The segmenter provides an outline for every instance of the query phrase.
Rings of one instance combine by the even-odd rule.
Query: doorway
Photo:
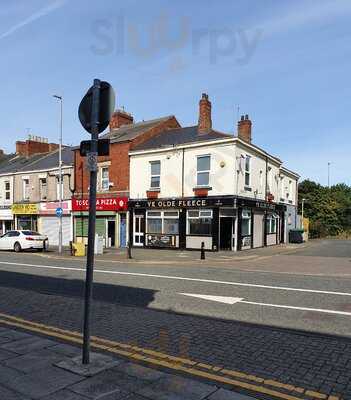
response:
[[[126,247],[127,243],[127,237],[126,239],[127,231],[127,221],[126,214],[120,214],[120,247]]]
[[[134,226],[133,245],[136,246],[144,246],[144,242],[145,220],[144,215],[135,214],[134,217]]]
[[[116,243],[116,234],[115,229],[116,225],[115,220],[108,220],[108,247],[115,247]]]
[[[233,246],[233,218],[231,217],[221,217],[220,220],[220,250],[232,250]]]

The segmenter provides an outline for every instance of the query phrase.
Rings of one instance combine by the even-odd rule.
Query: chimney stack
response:
[[[29,135],[27,140],[23,141],[16,141],[16,154],[27,157],[37,154],[46,153],[57,149],[59,144],[52,143],[48,144],[48,139],[37,136]]]
[[[248,114],[244,115],[246,116],[242,115],[240,121],[238,121],[238,137],[242,140],[246,142],[251,143],[251,137],[252,123],[250,119],[249,118]]]
[[[203,93],[201,98],[199,102],[199,111],[198,130],[199,134],[206,134],[210,132],[212,128],[211,109],[211,103],[208,98],[208,94],[204,93]]]
[[[124,125],[126,125],[133,124],[134,120],[132,115],[124,110],[118,109],[113,114],[110,121],[110,131],[117,129]]]

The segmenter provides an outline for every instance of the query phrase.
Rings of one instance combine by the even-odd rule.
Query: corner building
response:
[[[296,226],[297,183],[300,176],[284,167],[282,161],[252,143],[252,123],[247,114],[241,117],[237,127],[237,137],[212,129],[211,104],[207,94],[203,94],[199,104],[199,117],[198,124],[194,126],[166,130],[130,150],[130,197],[129,201],[130,219],[130,240],[133,245],[154,248],[200,249],[203,242],[207,250],[242,250],[280,244],[287,241],[288,231]]]

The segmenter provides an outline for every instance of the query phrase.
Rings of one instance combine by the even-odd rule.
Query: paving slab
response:
[[[43,397],[82,380],[82,377],[55,367],[48,367],[48,368],[28,374],[20,376],[7,383],[8,387],[31,398],[36,399]]]
[[[206,398],[218,389],[214,386],[177,376],[167,375],[167,376],[152,384],[142,389],[136,390],[137,393],[148,398],[155,400],[201,400]]]
[[[117,370],[121,372],[134,377],[143,379],[149,381],[155,381],[167,375],[167,373],[163,372],[130,362],[126,361],[122,362],[117,366],[113,368],[113,370]]]
[[[90,353],[90,360],[89,364],[85,365],[82,362],[82,355],[61,361],[54,364],[58,367],[82,376],[89,377],[93,376],[103,371],[111,368],[117,365],[123,361],[116,359],[106,355],[95,353]]]
[[[4,360],[6,360],[11,358],[19,356],[18,355],[18,354],[6,350],[0,349],[0,362]]]
[[[47,349],[41,349],[43,350],[34,351],[30,353],[12,358],[1,363],[6,366],[23,372],[28,373],[43,369],[43,368],[50,367],[53,363],[57,363],[64,360],[66,358],[65,356],[51,351]]]
[[[66,389],[63,389],[42,398],[39,400],[88,400],[88,398],[86,397],[84,397],[71,391]]]
[[[5,329],[1,331],[0,332],[0,344],[2,344],[7,343],[12,341],[21,339],[33,337],[29,334],[23,332]]]
[[[2,385],[6,387],[8,386],[9,382],[11,382],[20,377],[23,377],[24,375],[23,373],[18,371],[11,368],[6,367],[2,365],[0,365],[0,387]]]
[[[33,351],[45,348],[52,346],[56,344],[53,340],[40,338],[41,337],[36,337],[32,336],[27,338],[22,339],[13,341],[9,343],[3,344],[0,347],[0,348],[20,354],[24,354],[29,353]]]
[[[30,398],[28,397],[26,397],[21,394],[15,392],[4,387],[0,387],[0,399],[3,400],[30,400]]]
[[[115,396],[121,396],[122,392],[135,391],[151,384],[149,383],[151,382],[133,377],[115,370],[108,370],[96,375],[70,387],[69,389],[90,399],[100,399],[102,396],[115,393]]]
[[[61,354],[68,357],[72,357],[80,355],[82,352],[81,348],[66,344],[62,343],[51,346],[50,347],[50,351],[60,354]]]

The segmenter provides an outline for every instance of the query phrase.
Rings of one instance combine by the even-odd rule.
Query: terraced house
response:
[[[130,192],[131,230],[130,239],[134,246],[198,249],[203,245],[210,250],[241,250],[279,244],[287,241],[288,230],[296,226],[297,186],[299,175],[285,168],[281,160],[255,145],[252,140],[252,123],[247,114],[242,116],[237,126],[236,135],[219,132],[212,128],[211,105],[207,94],[203,94],[200,100],[198,124],[193,126],[165,130],[130,150]]]
[[[12,229],[25,229],[39,231],[49,237],[50,244],[58,245],[58,223],[55,211],[59,204],[59,193],[60,189],[59,176],[59,157],[57,144],[49,143],[44,138],[30,137],[27,141],[16,141],[16,154],[6,155],[6,160],[0,163],[0,198],[2,232]],[[62,205],[63,211],[62,221],[63,229],[63,244],[68,245],[72,237],[71,197],[74,186],[73,161],[73,153],[70,147],[63,147],[62,156],[62,176],[63,199]]]

